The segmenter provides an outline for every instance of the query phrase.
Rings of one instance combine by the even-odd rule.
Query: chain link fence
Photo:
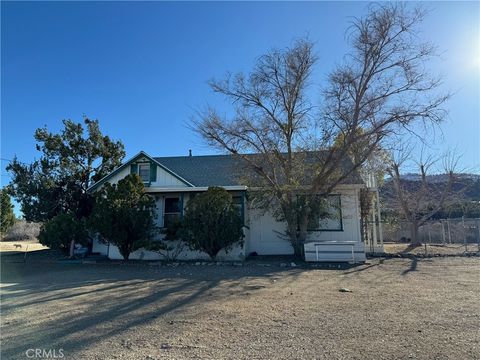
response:
[[[457,218],[455,219],[448,219],[430,220],[419,228],[418,233],[418,237],[422,244],[428,245],[456,247],[466,252],[471,251],[480,251],[480,219],[472,218]],[[409,244],[411,241],[410,228],[412,223],[405,221],[395,223],[383,223],[384,242],[399,244]]]

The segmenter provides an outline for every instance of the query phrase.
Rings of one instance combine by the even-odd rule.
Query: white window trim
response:
[[[147,166],[148,168],[148,179],[146,180],[142,179],[143,182],[145,183],[149,183],[150,181],[151,174],[150,173],[151,169],[150,167],[150,163],[146,162],[142,162],[144,163],[137,163],[137,175],[141,177],[140,174],[140,167],[143,166]]]
[[[169,195],[163,197],[162,222],[162,228],[165,228],[165,216],[168,215],[172,215],[179,214],[177,215],[181,216],[183,208],[182,210],[181,208],[179,212],[166,212],[166,200],[170,198],[178,199],[180,203],[180,206],[182,206],[181,201],[181,196],[179,195]]]

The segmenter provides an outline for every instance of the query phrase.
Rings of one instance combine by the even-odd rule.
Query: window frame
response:
[[[338,199],[338,214],[340,223],[338,224],[340,225],[338,229],[330,229],[320,228],[320,219],[318,219],[318,228],[311,228],[307,227],[307,231],[310,232],[342,232],[344,231],[343,220],[342,203],[341,194],[330,194],[324,197],[327,197],[325,198],[332,197],[337,197]],[[329,218],[324,218],[327,219]]]
[[[242,223],[245,227],[245,198],[244,194],[233,195],[232,193],[232,206],[236,207],[238,206],[242,222]],[[237,203],[234,202],[234,198],[241,200]]]
[[[181,195],[170,195],[168,196],[164,196],[163,203],[162,224],[162,228],[166,228],[167,227],[165,223],[165,216],[168,215],[176,215],[178,214],[179,219],[181,219],[183,215],[183,199]],[[166,212],[166,207],[167,199],[178,199],[179,212]]]
[[[137,174],[141,179],[143,183],[149,183],[150,181],[151,173],[151,168],[150,163],[144,162],[146,163],[138,163],[137,166]],[[140,174],[140,168],[143,166],[148,168],[148,173],[147,180],[143,179],[141,175]]]

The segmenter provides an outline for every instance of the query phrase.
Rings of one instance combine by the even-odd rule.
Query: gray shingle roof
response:
[[[243,185],[240,180],[246,170],[243,164],[243,160],[237,158],[231,155],[210,155],[206,156],[192,156],[170,157],[155,157],[154,159],[195,186],[226,186]],[[346,184],[363,184],[362,180],[357,172],[353,172],[346,180],[341,183]],[[341,163],[342,168],[347,168],[352,163],[347,159]]]
[[[239,182],[239,174],[237,170],[241,165],[237,159],[230,155],[213,155],[209,156],[192,156],[170,157],[155,157],[154,159],[195,186],[228,186],[241,185]]]

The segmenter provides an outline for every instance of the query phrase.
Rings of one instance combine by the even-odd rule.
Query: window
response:
[[[167,228],[174,225],[176,222],[180,221],[181,213],[181,203],[179,197],[166,197],[164,203],[164,223],[163,228]]]
[[[241,196],[233,196],[232,199],[232,203],[233,207],[237,209],[239,215],[241,216],[242,222],[244,222],[244,212],[243,197]]]
[[[138,174],[144,183],[145,182],[149,182],[150,180],[150,164],[148,163],[143,163],[138,165]]]
[[[322,198],[320,196],[318,199],[319,203],[319,207],[310,217],[308,226],[308,230],[313,231],[343,231],[342,215],[341,206],[341,195],[330,195]]]

